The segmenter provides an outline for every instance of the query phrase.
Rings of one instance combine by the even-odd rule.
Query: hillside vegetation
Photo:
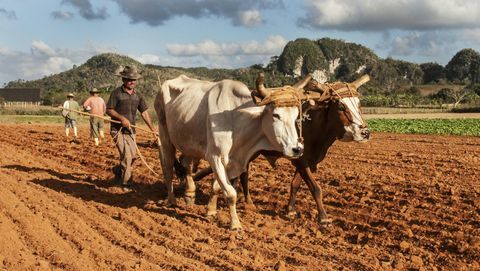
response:
[[[253,89],[256,76],[261,71],[266,72],[266,85],[272,87],[289,84],[308,73],[313,74],[314,78],[321,82],[342,81],[352,81],[365,73],[371,76],[371,81],[362,88],[366,105],[373,106],[413,106],[419,104],[443,104],[450,103],[456,105],[464,103],[478,104],[480,91],[480,54],[472,49],[464,49],[458,52],[445,67],[437,63],[426,63],[418,64],[389,58],[383,59],[377,56],[371,49],[358,44],[327,38],[312,40],[302,38],[288,42],[280,56],[272,56],[270,63],[264,66],[259,64],[237,69],[211,69],[203,67],[187,68],[144,65],[129,57],[111,53],[96,55],[80,66],[74,66],[68,71],[31,81],[20,80],[9,82],[6,87],[37,87],[42,89],[41,97],[45,105],[58,104],[63,100],[66,92],[74,92],[80,100],[88,96],[88,90],[94,87],[102,91],[102,96],[108,97],[110,91],[121,84],[121,79],[113,74],[120,66],[135,65],[141,72],[144,78],[139,81],[138,88],[150,102],[159,88],[160,82],[173,78],[181,74],[200,79],[215,81],[226,79],[240,80]]]

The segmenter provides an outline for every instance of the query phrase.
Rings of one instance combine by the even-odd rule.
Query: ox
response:
[[[361,115],[359,96],[357,89],[363,84],[370,80],[367,74],[352,83],[337,82],[332,84],[320,84],[312,80],[305,87],[301,98],[304,102],[302,108],[304,113],[301,130],[304,137],[304,154],[300,158],[291,160],[296,170],[291,185],[289,203],[287,209],[289,216],[294,216],[296,212],[295,208],[296,194],[303,179],[306,183],[317,205],[319,224],[332,222],[327,216],[322,200],[322,189],[311,174],[317,170],[317,164],[324,159],[330,146],[337,140],[347,142],[351,141],[360,142],[365,142],[369,140],[370,134],[366,124]],[[255,208],[248,189],[248,172],[243,172],[240,177],[245,200],[246,208]],[[251,161],[260,154],[264,155],[273,166],[276,159],[280,157],[277,153],[262,151],[251,157]],[[197,172],[193,179],[197,181],[211,173],[210,167]]]
[[[296,120],[299,114],[300,99],[297,91],[271,91],[263,88],[258,91],[263,101],[258,105],[252,101],[250,90],[242,82],[230,80],[224,80],[217,82],[210,82],[192,79],[182,75],[174,79],[165,81],[155,99],[155,108],[159,122],[159,133],[161,143],[159,147],[161,163],[168,195],[168,203],[176,204],[172,182],[177,150],[187,157],[192,160],[204,159],[209,162],[215,175],[213,194],[217,193],[221,189],[228,202],[231,219],[230,229],[241,229],[241,224],[236,213],[236,192],[229,180],[237,178],[242,172],[246,172],[249,158],[261,150],[275,151],[289,158],[299,158],[303,151],[303,145],[299,142],[296,127]],[[187,179],[186,196],[194,194],[195,186],[190,175]],[[306,85],[307,81],[301,81],[294,88],[302,88]],[[214,215],[216,211],[209,207],[208,215]]]

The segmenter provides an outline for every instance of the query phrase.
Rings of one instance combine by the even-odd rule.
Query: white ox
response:
[[[250,158],[257,152],[261,150],[271,150],[280,152],[289,158],[298,158],[303,153],[303,145],[299,142],[295,124],[299,113],[297,93],[289,92],[279,97],[288,103],[270,103],[259,106],[254,103],[250,91],[246,85],[238,81],[224,80],[217,82],[211,82],[194,79],[182,75],[174,79],[165,81],[155,99],[155,109],[159,119],[160,151],[161,163],[168,194],[168,203],[177,204],[173,190],[174,164],[176,160],[176,150],[180,151],[183,155],[192,159],[204,159],[209,162],[215,174],[214,190],[221,188],[229,206],[231,219],[231,229],[241,229],[241,225],[236,212],[236,203],[237,195],[234,187],[230,184],[230,180],[237,177],[245,171]],[[274,96],[262,89],[260,94],[262,98]],[[193,181],[191,177],[187,179],[187,187],[194,187]],[[215,210],[211,209],[209,203],[209,210],[208,215],[214,215]],[[295,87],[303,87],[307,82],[301,82],[302,86]]]

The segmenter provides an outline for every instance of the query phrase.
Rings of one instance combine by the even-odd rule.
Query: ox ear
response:
[[[265,110],[265,106],[252,106],[254,107],[250,107],[237,110],[242,114],[246,115],[252,119],[257,118],[261,116]]]

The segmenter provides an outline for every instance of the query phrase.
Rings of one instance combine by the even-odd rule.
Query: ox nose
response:
[[[291,149],[293,150],[292,151],[295,157],[298,157],[302,155],[303,153],[303,148],[301,147],[295,147]]]
[[[364,129],[361,133],[362,137],[365,139],[369,139],[370,137],[370,131],[368,129]]]

